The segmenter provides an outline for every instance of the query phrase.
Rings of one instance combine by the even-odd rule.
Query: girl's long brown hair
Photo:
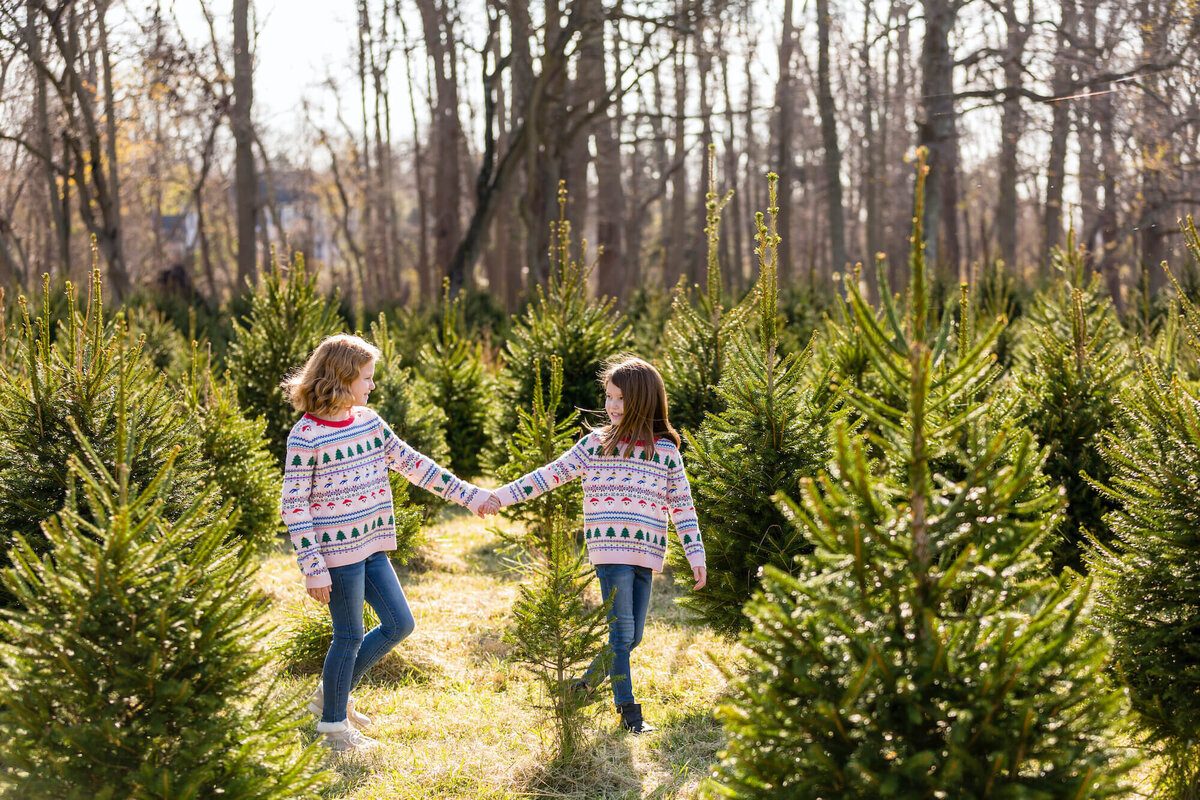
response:
[[[325,338],[311,354],[303,367],[286,377],[280,385],[288,402],[297,410],[319,416],[327,416],[352,404],[353,400],[349,387],[358,376],[365,365],[380,358],[380,350],[360,337],[346,334],[338,334]]]
[[[597,429],[601,433],[602,451],[606,456],[612,454],[622,442],[626,443],[620,455],[626,459],[632,455],[636,443],[643,442],[647,458],[653,458],[655,451],[654,445],[657,439],[666,438],[678,447],[682,440],[669,421],[665,385],[661,376],[654,366],[639,358],[629,357],[607,366],[600,376],[601,385],[606,388],[610,382],[622,392],[624,410],[620,422],[616,425],[610,423]]]

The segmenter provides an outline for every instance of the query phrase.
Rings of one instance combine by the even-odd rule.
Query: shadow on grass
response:
[[[628,735],[622,731],[601,731],[582,745],[571,759],[553,758],[549,755],[532,761],[516,775],[516,787],[522,795],[559,800],[612,800],[641,797],[641,784],[637,775]]]
[[[648,748],[647,755],[672,777],[658,787],[647,797],[654,798],[673,798],[683,786],[699,781],[709,774],[711,767],[717,759],[717,752],[724,742],[724,732],[710,711],[693,711],[686,714],[668,716],[662,720]]]

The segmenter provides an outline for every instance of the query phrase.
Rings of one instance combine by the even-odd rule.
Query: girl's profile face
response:
[[[353,397],[353,405],[360,406],[366,406],[369,394],[375,387],[373,379],[373,375],[375,367],[375,363],[373,359],[367,363],[360,369],[359,374],[355,380],[350,384],[349,389]]]
[[[621,390],[610,381],[605,386],[606,399],[605,402],[605,410],[614,426],[619,425],[623,412],[623,395]]]

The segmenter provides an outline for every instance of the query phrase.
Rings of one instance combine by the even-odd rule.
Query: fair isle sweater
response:
[[[387,469],[397,471],[415,485],[478,512],[489,494],[463,481],[399,439],[374,410],[355,406],[347,420],[329,421],[306,414],[292,427],[287,443],[281,512],[308,589],[332,585],[328,568],[356,563],[377,552],[396,549],[394,509]]]
[[[629,564],[661,570],[667,547],[668,516],[673,523],[691,567],[705,566],[705,553],[682,459],[676,446],[666,438],[654,442],[655,455],[648,457],[642,442],[637,441],[629,459],[620,455],[621,446],[610,456],[604,456],[600,433],[593,431],[556,460],[496,490],[503,507],[532,498],[577,478],[581,479],[584,496],[585,541],[591,564]]]

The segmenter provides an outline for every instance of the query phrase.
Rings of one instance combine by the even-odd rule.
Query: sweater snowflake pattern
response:
[[[292,427],[287,443],[281,512],[308,589],[332,585],[327,568],[356,563],[377,552],[396,549],[394,508],[387,470],[397,471],[413,484],[477,512],[489,494],[463,481],[402,441],[373,410],[354,406],[347,421],[328,421],[306,414]]]
[[[655,441],[653,457],[649,457],[641,441],[637,441],[629,459],[616,452],[605,457],[599,432],[591,432],[556,460],[496,490],[503,507],[532,498],[577,478],[581,479],[584,496],[585,539],[591,564],[631,564],[661,570],[667,547],[668,516],[673,523],[689,564],[694,567],[705,565],[705,554],[689,485],[679,451],[669,439]]]

